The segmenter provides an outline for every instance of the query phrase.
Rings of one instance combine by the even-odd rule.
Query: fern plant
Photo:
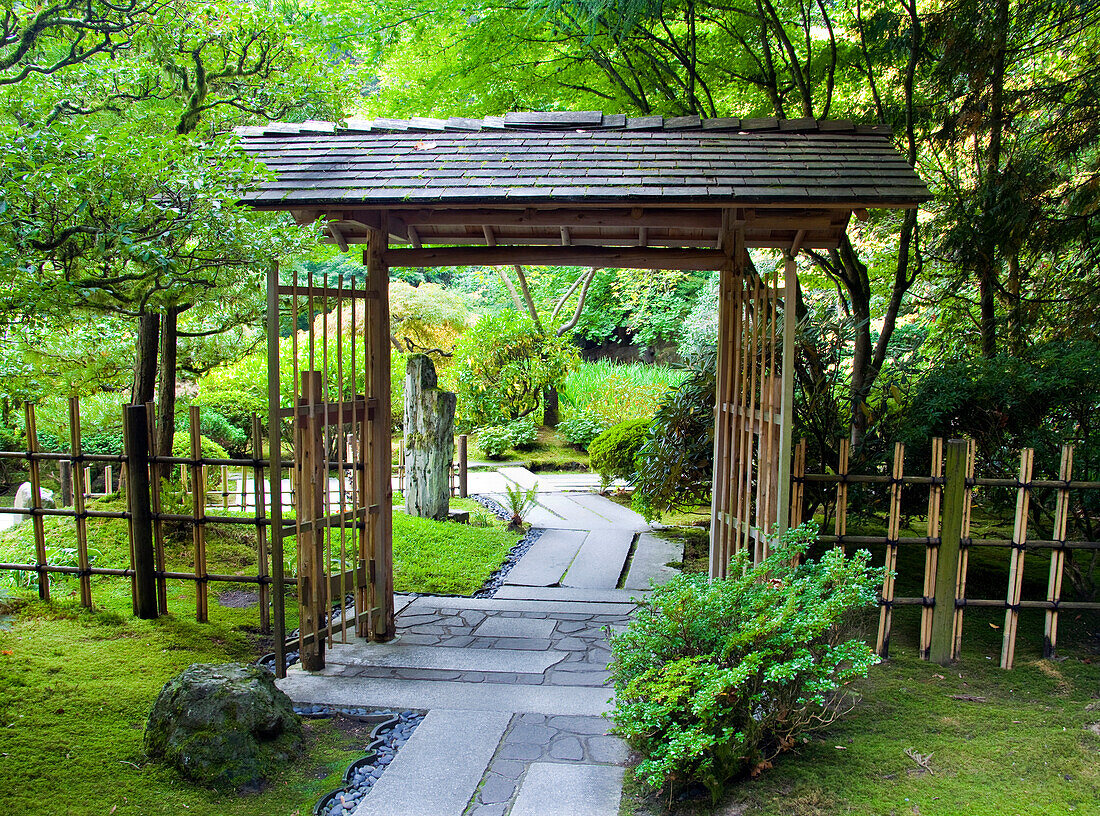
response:
[[[518,530],[522,529],[527,512],[536,505],[538,482],[526,490],[519,486],[507,485],[505,489],[508,501],[508,509],[510,513],[509,530]]]

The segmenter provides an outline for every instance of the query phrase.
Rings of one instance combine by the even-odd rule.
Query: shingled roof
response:
[[[242,129],[243,148],[273,171],[276,176],[244,201],[257,207],[346,205],[351,203],[384,206],[432,203],[481,204],[609,203],[613,202],[760,205],[823,203],[861,207],[910,206],[928,198],[928,190],[891,142],[888,131],[841,122],[766,119],[630,118],[593,112],[517,114],[481,119],[349,121],[343,128],[316,122]]]

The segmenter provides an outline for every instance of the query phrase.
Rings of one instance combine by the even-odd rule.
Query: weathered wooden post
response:
[[[296,423],[298,456],[295,465],[298,490],[295,497],[300,533],[298,538],[301,651],[300,657],[303,668],[308,671],[321,671],[324,667],[324,636],[325,618],[328,608],[324,531],[325,501],[328,484],[322,421],[317,411],[323,408],[323,373],[316,371],[303,371],[301,375],[301,393],[305,399]]]
[[[958,577],[958,568],[964,515],[966,471],[968,444],[965,440],[951,440],[947,443],[940,537],[936,567],[935,595],[932,618],[930,660],[941,665],[948,665],[953,659],[955,605]]]
[[[462,498],[468,498],[468,437],[465,433],[458,437],[458,458],[459,480],[459,496]]]
[[[435,367],[428,355],[418,354],[408,358],[406,370],[404,423],[405,477],[405,505],[407,514],[439,520],[446,519],[449,511],[450,485],[449,471],[454,450],[454,418],[456,406],[456,395],[439,389]]]
[[[125,407],[125,436],[128,467],[128,497],[134,564],[134,614],[143,619],[154,619],[158,617],[158,612],[155,577],[154,537],[149,474],[149,439],[146,407],[143,403]]]

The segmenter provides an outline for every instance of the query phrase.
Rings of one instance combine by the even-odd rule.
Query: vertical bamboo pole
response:
[[[167,593],[166,580],[163,574],[165,570],[164,522],[161,516],[163,509],[161,494],[161,476],[170,469],[165,465],[153,462],[150,467],[149,480],[153,518],[154,546],[154,567],[156,574],[156,582],[157,610],[159,615],[167,614]],[[145,406],[147,422],[147,431],[149,443],[149,454],[155,457],[159,454],[156,448],[156,415],[154,402],[146,402]],[[183,467],[180,472],[186,472]]]
[[[834,528],[834,533],[837,538],[842,549],[846,549],[844,545],[843,539],[846,534],[847,525],[848,491],[847,479],[849,464],[850,441],[848,438],[840,439],[837,471],[838,479],[836,493],[836,504]]]
[[[892,620],[892,610],[897,563],[898,540],[900,533],[901,498],[904,469],[904,443],[896,443],[891,477],[887,539],[882,590],[882,599],[876,651],[883,658],[888,657]]]
[[[953,658],[953,630],[958,568],[964,510],[965,477],[968,443],[963,440],[952,440],[947,444],[941,534],[938,556],[931,636],[930,659],[942,665],[947,665]]]
[[[784,293],[782,339],[781,379],[782,384],[779,453],[778,533],[783,534],[792,524],[792,454],[794,399],[794,365],[797,324],[797,265],[794,258],[788,255],[784,263]]]
[[[956,595],[956,600],[963,600],[966,596],[966,587],[968,566],[971,513],[973,501],[973,489],[970,483],[975,473],[977,446],[976,440],[969,438],[967,450],[967,469],[966,473],[967,485],[964,491],[964,508],[962,532],[962,543],[959,562]],[[963,617],[965,608],[964,604],[956,604],[954,631],[955,632],[953,657],[957,660],[961,653],[961,643],[963,627]]]
[[[925,602],[922,606],[919,651],[921,659],[929,659],[933,610],[931,602],[936,592],[937,557],[939,544],[935,541],[939,538],[940,513],[943,485],[932,483],[929,488],[929,497],[927,519],[927,536],[929,540],[925,552],[924,584],[923,595]],[[942,476],[943,468],[943,438],[936,437],[932,439],[931,462],[931,475],[934,479]]]
[[[737,344],[735,397],[731,431],[733,451],[730,464],[731,470],[729,477],[731,494],[732,530],[730,545],[731,552],[739,552],[747,521],[746,500],[746,485],[751,467],[752,449],[752,424],[749,381],[752,349],[752,336],[755,316],[753,307],[751,283],[747,278],[747,269],[742,265],[734,291],[737,324],[733,327],[734,340]]]
[[[789,523],[792,528],[801,525],[802,521],[804,489],[804,478],[806,474],[806,450],[807,444],[805,439],[800,439],[795,449],[790,505]]]
[[[1001,669],[1011,669],[1014,663],[1015,643],[1022,589],[1031,487],[1030,486],[1034,457],[1034,449],[1029,448],[1022,451],[1018,478],[1017,500],[1010,566],[1001,659]]]
[[[345,445],[344,429],[345,425],[344,404],[346,391],[344,378],[343,343],[343,274],[337,279],[336,330],[336,390],[337,430],[335,436],[339,441],[337,445],[337,468],[339,519],[339,544],[340,550],[339,565],[339,594],[341,609],[345,606],[348,592],[347,579],[347,526],[345,515],[347,508],[346,496]],[[347,643],[347,614],[343,613],[340,619],[341,641]]]
[[[321,299],[321,315],[322,319],[321,334],[321,400],[324,413],[321,419],[321,451],[318,458],[321,468],[321,478],[323,489],[321,511],[324,523],[320,532],[323,542],[323,557],[320,575],[325,584],[325,606],[324,621],[326,625],[327,638],[330,648],[334,643],[333,620],[335,606],[339,603],[339,608],[343,610],[343,600],[330,598],[329,579],[332,572],[331,566],[333,561],[331,515],[331,496],[328,455],[330,450],[331,430],[328,409],[331,402],[329,367],[329,321],[328,296],[324,295]]]
[[[1063,446],[1059,474],[1059,478],[1064,486],[1058,488],[1054,518],[1052,537],[1055,544],[1051,552],[1051,557],[1046,600],[1055,605],[1045,612],[1043,656],[1049,659],[1054,657],[1057,640],[1058,612],[1057,605],[1060,601],[1063,576],[1070,500],[1068,484],[1072,477],[1074,446]]]
[[[86,479],[89,469],[81,467],[82,447],[80,421],[79,397],[70,397],[69,402],[70,442],[73,461],[73,472],[74,484],[73,495],[77,540],[78,565],[80,570],[79,577],[81,605],[86,608],[92,609],[90,565],[88,554],[87,520],[85,502],[87,483]]]
[[[278,290],[278,265],[273,261],[269,266],[267,278],[267,307],[266,311],[268,390],[268,474],[270,497],[270,527],[272,574],[272,609],[274,621],[274,644],[276,660],[276,676],[282,678],[286,676],[285,655],[285,586],[283,540],[281,440],[279,412],[280,408],[280,316]],[[254,435],[258,429],[258,420],[254,420]],[[262,490],[257,483],[257,490],[262,500]],[[262,511],[257,502],[257,516]],[[259,447],[255,453],[259,459]]]
[[[266,520],[262,459],[262,428],[259,416],[252,414],[252,454],[253,495],[258,547],[258,576],[260,580],[258,592],[259,598],[261,632],[266,633],[271,632],[270,607],[270,586],[264,579],[270,576],[268,546],[268,534]],[[246,510],[246,500],[242,496],[242,510]],[[242,467],[242,484],[245,479],[246,470]]]
[[[196,619],[200,622],[206,622],[208,618],[208,594],[205,540],[206,536],[205,524],[206,486],[205,469],[202,465],[202,458],[200,424],[200,410],[198,406],[192,405],[189,410],[190,430],[191,470],[193,519],[192,526],[192,535],[194,551],[194,563],[196,579]]]
[[[461,434],[458,438],[458,444],[457,448],[458,454],[459,478],[459,496],[462,498],[468,498],[468,438],[466,434]]]
[[[753,496],[754,470],[758,470],[760,419],[758,395],[758,386],[762,378],[761,366],[762,356],[760,352],[763,327],[763,300],[761,292],[761,280],[759,274],[753,274],[752,291],[750,296],[751,320],[746,370],[746,396],[745,429],[741,451],[743,471],[740,478],[740,491],[739,502],[742,510],[737,546],[738,551],[751,545],[755,518]]]
[[[766,282],[763,290],[765,302],[762,338],[764,345],[761,356],[760,449],[757,484],[757,535],[754,551],[754,563],[759,563],[767,557],[772,527],[775,520],[774,503],[778,464],[775,458],[778,441],[776,431],[775,414],[777,391],[781,384],[775,378],[776,366],[776,340],[778,321],[778,270]]]
[[[25,414],[29,473],[32,492],[32,523],[36,554],[36,561],[39,597],[46,601],[50,600],[50,586],[49,573],[43,569],[47,564],[43,517],[41,513],[42,506],[40,468],[37,456],[39,448],[34,404],[25,403]]]
[[[388,236],[384,230],[368,230],[365,260],[373,318],[367,327],[370,339],[368,350],[375,414],[369,425],[373,460],[364,464],[371,469],[373,493],[368,499],[375,568],[372,580],[376,587],[375,601],[378,615],[372,617],[371,640],[390,641],[395,635],[393,588],[392,535],[391,432],[391,409],[388,276],[384,258]]]
[[[374,614],[374,593],[375,585],[371,571],[374,562],[369,543],[367,524],[369,509],[366,505],[368,475],[363,454],[366,443],[369,407],[365,407],[364,412],[353,418],[352,429],[353,443],[349,449],[352,466],[352,506],[356,513],[356,520],[353,530],[353,548],[356,578],[355,585],[356,635],[363,638],[370,636]],[[350,370],[353,398],[360,399],[359,376],[363,375],[363,401],[369,392],[369,377],[365,356],[361,369],[356,341],[361,331],[359,320],[359,301],[363,300],[363,320],[367,320],[369,303],[364,299],[365,293],[356,293],[356,280],[353,276],[350,285],[350,295],[352,303],[350,338]],[[368,342],[364,332],[364,345]]]
[[[110,495],[114,493],[113,467],[110,465],[106,465],[104,471],[104,495]]]
[[[725,466],[730,454],[729,438],[731,426],[730,398],[732,394],[730,349],[731,333],[732,290],[736,273],[734,257],[735,239],[732,232],[730,211],[723,210],[721,242],[725,252],[725,258],[719,271],[719,308],[716,369],[716,401],[713,420],[715,424],[713,451],[711,526],[709,557],[709,574],[715,578],[725,577],[728,562],[729,500],[729,485]]]

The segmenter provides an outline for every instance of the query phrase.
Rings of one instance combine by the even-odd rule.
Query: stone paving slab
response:
[[[541,600],[521,600],[501,598],[499,591],[496,598],[477,598],[430,596],[417,597],[406,611],[404,616],[397,618],[398,628],[403,625],[403,617],[411,616],[422,612],[444,609],[504,612],[522,612],[545,613],[549,615],[564,614],[630,615],[637,606],[628,600],[622,600],[619,593],[613,593],[616,599],[609,601],[598,599],[588,602]]]
[[[652,580],[661,585],[680,572],[677,568],[666,566],[670,562],[679,562],[683,560],[684,547],[683,543],[670,540],[648,532],[643,532],[639,536],[629,570],[624,583],[624,589],[649,589]]]
[[[619,809],[624,769],[616,766],[545,763],[534,763],[529,767],[511,812],[512,816],[617,816]]]
[[[586,537],[584,531],[577,531],[552,529],[544,532],[523,557],[508,574],[505,579],[505,584],[532,586],[554,586],[558,584],[569,567]]]
[[[428,709],[445,708],[483,711],[558,714],[596,716],[610,710],[614,691],[607,688],[552,685],[515,685],[504,683],[471,683],[452,681],[416,680],[380,678],[340,677],[310,674],[292,666],[285,679],[277,681],[277,685],[296,703],[324,704],[341,706]]]
[[[325,664],[343,666],[367,666],[464,671],[484,671],[518,673],[542,673],[566,657],[563,652],[549,651],[512,650],[503,648],[475,649],[406,644],[399,639],[385,645],[358,639],[347,644],[338,644],[328,651]],[[543,620],[532,621],[490,618],[508,624],[530,623],[548,625],[551,631],[555,622]]]
[[[513,638],[517,637],[532,638],[549,638],[557,625],[557,621],[550,619],[508,618],[491,616],[475,628],[473,634],[482,637]],[[511,669],[499,669],[503,671],[518,671]]]
[[[589,603],[626,604],[636,605],[632,599],[643,597],[648,593],[634,590],[597,589],[569,587],[523,587],[506,585],[501,587],[495,595],[495,599],[504,600],[556,601],[566,603],[572,602]]]
[[[561,582],[562,587],[614,590],[617,586],[633,542],[634,533],[628,530],[597,530],[589,533]]]
[[[650,529],[650,525],[643,516],[633,510],[597,493],[578,493],[568,496],[572,501],[603,518],[609,526],[613,525],[617,528],[629,527],[638,530]]]
[[[596,499],[601,503],[614,504],[605,498],[586,493],[540,493],[538,497],[539,507],[558,518],[550,518],[541,524],[533,518],[529,520],[533,525],[551,528],[578,529],[587,531],[605,529],[619,526],[615,522],[596,512],[590,507],[580,503],[580,500]]]
[[[536,485],[539,481],[539,477],[525,467],[517,466],[499,467],[497,471],[500,475],[524,489],[528,489]]]
[[[355,811],[356,816],[460,816],[475,793],[488,763],[492,758],[511,718],[511,714],[468,710],[431,710],[425,717]]]

